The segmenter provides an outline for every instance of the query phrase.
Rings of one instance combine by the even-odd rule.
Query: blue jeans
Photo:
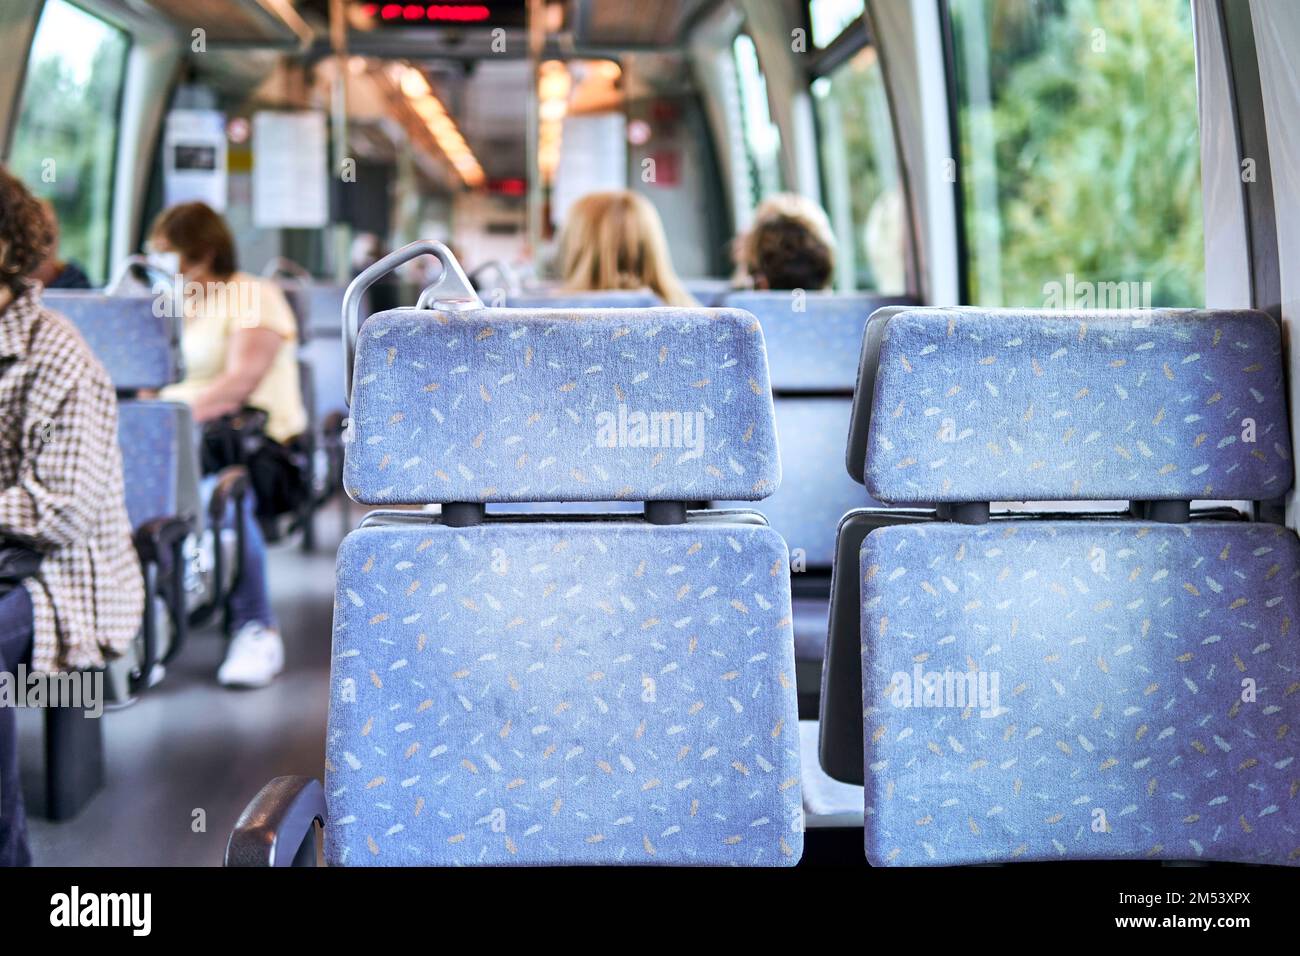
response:
[[[256,500],[251,489],[245,495],[243,503],[241,570],[228,603],[232,627],[236,631],[249,622],[257,622],[269,628],[275,628],[276,624],[269,597],[266,542],[256,518]],[[235,503],[232,499],[227,508],[222,528],[235,529],[237,519]],[[215,475],[203,479],[202,497],[209,501],[217,479]],[[214,535],[214,547],[220,547],[219,537]]]
[[[27,826],[19,773],[17,745],[16,718],[13,708],[0,705],[0,867],[23,866],[31,865],[31,856],[27,841]],[[25,587],[19,585],[0,599],[0,672],[14,673],[18,666],[29,662],[33,638],[33,612],[30,598]]]

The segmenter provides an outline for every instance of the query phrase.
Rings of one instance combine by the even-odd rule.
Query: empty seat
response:
[[[509,308],[532,309],[561,309],[632,308],[643,309],[663,305],[662,301],[653,293],[647,290],[611,290],[584,292],[571,292],[557,290],[541,293],[524,292],[508,295],[504,304]]]
[[[687,512],[688,499],[760,498],[781,481],[762,334],[744,312],[689,310],[553,312],[461,307],[461,311],[398,310],[371,316],[359,332],[345,473],[347,491],[364,504],[441,502],[442,514],[379,511],[345,539],[339,555],[324,808],[326,860],[335,865],[549,864],[792,865],[803,852],[798,742],[786,543],[754,513]],[[304,806],[312,787],[289,781],[266,789],[233,835],[227,860],[247,862],[278,841],[257,828],[273,802]],[[486,514],[489,502],[612,500],[643,501],[644,515],[538,517]],[[423,242],[380,263],[389,269],[409,256],[441,247]],[[634,440],[642,412],[662,442]]]
[[[117,297],[89,291],[45,290],[43,298],[48,308],[64,316],[74,324],[91,350],[108,372],[116,390],[120,393],[156,388],[179,380],[184,374],[181,347],[181,321],[170,314],[157,315],[157,298],[151,295]]]
[[[796,650],[799,660],[815,665],[822,660],[826,643],[829,588],[838,525],[847,512],[868,502],[862,488],[840,466],[849,429],[862,333],[874,309],[899,301],[865,294],[844,295],[754,291],[730,293],[724,304],[752,312],[762,325],[768,348],[784,474],[782,488],[759,507],[788,542],[795,571],[795,620]],[[814,665],[807,675],[806,709],[814,707],[820,677]]]
[[[868,487],[879,500],[908,505],[946,502],[957,520],[882,527],[867,534],[860,553],[862,686],[867,857],[875,865],[938,865],[1027,860],[1145,858],[1300,864],[1300,810],[1294,800],[1299,650],[1290,635],[1299,611],[1300,543],[1280,524],[1190,518],[1191,498],[1265,500],[1285,494],[1293,481],[1279,328],[1259,312],[1167,310],[1096,314],[914,310],[891,316],[884,331],[865,469]],[[1133,499],[1150,519],[1064,515],[987,517],[989,501]]]

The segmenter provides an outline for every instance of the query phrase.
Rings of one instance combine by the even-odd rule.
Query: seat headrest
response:
[[[1028,500],[1167,499],[1267,500],[1283,495],[1293,483],[1280,331],[1272,317],[1257,311],[1165,309],[1115,312],[927,309],[903,311],[884,319],[865,463],[866,488],[881,501],[902,504]]]
[[[399,309],[373,315],[362,326],[358,337],[344,485],[355,499],[368,504],[472,502],[761,499],[776,490],[781,478],[763,333],[754,317],[742,311],[670,308],[572,311],[485,309],[456,312]]]
[[[85,291],[46,290],[42,298],[45,306],[67,318],[78,330],[95,356],[105,366],[116,391],[157,389],[180,380],[183,376],[181,344],[181,320],[170,314],[170,309],[155,309],[155,304],[164,301],[153,295],[124,296],[120,297]]]
[[[773,388],[778,392],[797,392],[852,391],[856,384],[859,348],[868,318],[877,308],[895,304],[908,304],[908,300],[865,294],[840,294],[781,291],[745,291],[728,294],[723,301],[725,306],[744,309],[754,314],[762,324],[767,344]]]

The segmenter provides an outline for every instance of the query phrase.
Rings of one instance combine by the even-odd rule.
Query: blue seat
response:
[[[155,518],[182,514],[187,508],[193,509],[193,501],[182,505],[182,467],[178,450],[192,441],[193,425],[188,406],[180,403],[132,399],[119,401],[118,428],[119,443],[122,449],[127,511],[132,527],[139,528]]]
[[[88,291],[46,290],[43,294],[44,305],[71,321],[108,372],[118,393],[129,393],[144,389],[154,389],[181,379],[184,373],[181,346],[181,322],[176,316],[156,315],[155,296],[133,296],[115,297]]]
[[[662,306],[663,302],[652,292],[640,290],[611,290],[587,292],[568,292],[556,290],[552,292],[538,293],[519,293],[507,296],[504,305],[509,308],[530,309],[564,309],[569,310],[607,308],[633,308],[640,309]]]
[[[333,865],[447,865],[622,864],[787,866],[799,861],[803,844],[788,559],[785,542],[753,512],[687,511],[686,501],[713,498],[759,499],[781,482],[762,333],[744,312],[693,309],[571,312],[471,308],[458,311],[397,310],[372,316],[360,327],[344,477],[350,495],[368,505],[441,503],[443,513],[377,511],[344,540],[339,557],[324,796],[317,804],[315,783],[282,780],[263,791],[232,836],[227,862],[268,862],[267,845],[297,848],[302,835],[267,834],[266,819],[324,820],[326,860]],[[492,515],[488,503],[602,501],[643,502],[641,514]],[[379,263],[382,271],[413,255],[442,247],[422,242]],[[663,441],[644,444],[638,412]]]
[[[746,291],[727,294],[724,305],[749,311],[761,322],[768,349],[785,480],[778,491],[759,506],[761,511],[790,544],[796,577],[796,652],[800,661],[811,665],[804,680],[806,709],[814,710],[828,627],[829,578],[834,558],[837,529],[844,514],[869,502],[861,487],[840,466],[849,429],[858,364],[859,347],[869,315],[877,308],[905,300],[881,298],[875,295]]]
[[[880,526],[865,536],[860,555],[862,721],[867,857],[875,865],[942,865],[1030,860],[1130,858],[1300,864],[1300,810],[1294,801],[1299,650],[1288,636],[1300,610],[1300,542],[1281,524],[1192,516],[1191,499],[1273,500],[1292,487],[1292,468],[1279,328],[1262,312],[1172,310],[1095,314],[915,310],[892,315],[884,332],[864,470],[870,490],[883,501],[907,505],[943,502],[954,520]],[[1125,499],[1144,517],[989,516],[990,501]]]

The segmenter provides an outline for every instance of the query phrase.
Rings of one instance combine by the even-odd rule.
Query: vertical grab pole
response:
[[[344,0],[329,0],[329,21],[331,45],[335,58],[335,71],[331,104],[332,148],[332,174],[335,180],[331,194],[337,197],[343,184],[342,173],[347,154],[347,92],[348,64]],[[350,280],[350,228],[344,221],[332,225],[334,244],[334,278],[340,285]]]

